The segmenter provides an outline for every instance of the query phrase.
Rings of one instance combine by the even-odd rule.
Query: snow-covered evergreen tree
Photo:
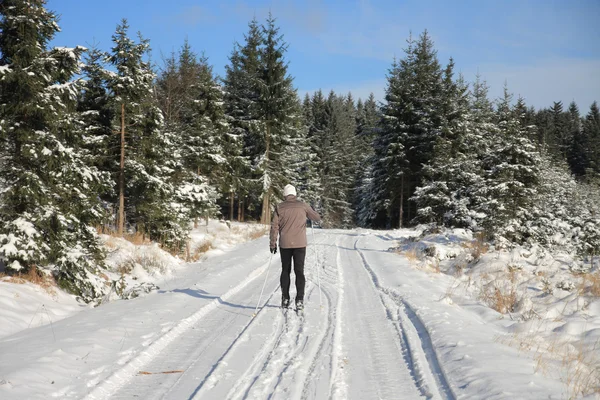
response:
[[[253,19],[249,24],[248,32],[245,36],[245,42],[243,46],[236,43],[229,58],[230,64],[226,66],[226,75],[224,79],[224,91],[225,113],[229,127],[228,136],[242,143],[242,151],[235,168],[236,174],[239,178],[238,197],[243,203],[239,210],[244,214],[246,209],[252,213],[255,211],[260,191],[256,182],[252,180],[252,165],[256,152],[257,145],[255,141],[262,126],[259,120],[258,108],[259,90],[258,76],[260,65],[259,55],[260,47],[263,41],[263,35],[257,20]]]
[[[483,165],[486,175],[488,196],[487,201],[483,203],[481,209],[487,216],[483,222],[486,229],[500,241],[506,240],[513,243],[520,243],[526,240],[531,234],[527,228],[527,221],[531,220],[531,210],[534,199],[537,193],[537,186],[539,182],[539,172],[540,156],[532,142],[528,139],[527,128],[523,126],[521,119],[523,115],[511,105],[512,96],[505,86],[504,96],[498,103],[497,119],[498,133],[494,135],[490,151],[483,160]]]
[[[104,215],[96,193],[103,192],[106,176],[87,164],[81,148],[83,135],[74,112],[80,83],[72,78],[79,73],[80,58],[85,49],[81,47],[48,49],[48,43],[59,30],[56,14],[45,9],[45,0],[8,0],[0,3],[0,188],[0,260],[11,271],[23,271],[33,268],[51,272],[61,286],[89,302],[101,295],[105,286],[95,274],[104,261],[94,226]]]
[[[253,157],[254,163],[254,174],[261,187],[262,208],[261,215],[261,223],[270,224],[272,210],[271,203],[281,196],[281,191],[292,175],[292,167],[285,162],[283,153],[294,150],[287,146],[298,127],[297,123],[301,117],[296,91],[293,85],[293,80],[287,70],[288,66],[284,57],[287,47],[273,17],[270,15],[262,29],[263,42],[259,52],[260,65],[257,77],[259,96],[256,104],[260,129],[249,132],[254,136],[252,141],[255,145]]]
[[[113,121],[113,131],[121,133],[125,151],[113,155],[113,171],[118,173],[119,209],[125,211],[123,223],[127,222],[135,230],[149,235],[153,239],[174,248],[181,248],[186,240],[188,231],[186,210],[174,201],[176,189],[171,182],[173,174],[181,167],[181,160],[178,156],[177,139],[171,129],[164,129],[164,119],[155,99],[153,84],[155,76],[150,63],[143,58],[149,50],[149,42],[140,36],[137,43],[129,38],[127,20],[122,20],[113,36],[113,46],[107,58],[116,71],[109,76],[107,86],[111,92],[116,117]]]
[[[468,86],[461,77],[455,82],[453,78],[453,71],[454,63],[451,59],[444,72],[443,83],[444,94],[442,103],[443,109],[441,134],[437,138],[431,162],[424,167],[424,179],[421,186],[417,188],[412,199],[416,202],[418,207],[417,220],[424,222],[434,222],[441,225],[467,227],[472,228],[476,226],[476,215],[473,210],[473,189],[481,182],[481,169],[477,152],[478,147],[473,145],[477,143],[478,139],[473,133],[474,123],[469,108]]]
[[[589,160],[589,164],[587,167],[586,174],[595,175],[600,174],[600,111],[597,102],[593,102],[588,113],[583,122],[583,134],[586,139],[588,144],[587,152],[587,160]]]
[[[584,176],[589,164],[588,155],[587,151],[589,147],[589,141],[583,131],[580,113],[577,104],[572,101],[569,107],[568,128],[570,132],[571,142],[569,146],[567,159],[572,173],[577,176]]]
[[[356,144],[358,151],[358,167],[354,185],[353,203],[356,215],[355,218],[359,225],[364,226],[369,223],[362,218],[368,214],[368,201],[370,194],[369,192],[372,181],[372,166],[374,154],[373,142],[379,131],[381,126],[381,114],[376,103],[373,93],[371,93],[369,97],[364,103],[360,99],[357,105],[357,133]]]
[[[354,212],[352,208],[352,184],[355,180],[358,163],[358,155],[356,143],[356,113],[351,95],[342,98],[331,93],[328,102],[331,108],[331,118],[328,126],[329,146],[324,148],[323,171],[322,188],[323,186],[322,210],[325,226],[343,228],[352,226],[354,222]]]

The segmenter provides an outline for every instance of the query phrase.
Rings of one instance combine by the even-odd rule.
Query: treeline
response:
[[[410,38],[404,57],[394,61],[388,73],[385,101],[379,106],[372,95],[367,99],[354,99],[351,94],[315,93],[300,100],[287,69],[286,44],[272,16],[262,23],[252,20],[242,43],[234,45],[224,77],[216,77],[206,56],[195,53],[187,42],[157,70],[148,62],[149,41],[141,36],[131,38],[125,19],[117,27],[108,53],[95,48],[47,48],[58,28],[56,15],[44,8],[45,0],[4,0],[0,6],[0,260],[10,273],[34,268],[52,273],[61,286],[89,301],[101,296],[106,287],[99,277],[104,257],[97,232],[138,232],[176,252],[184,252],[192,224],[201,218],[218,216],[269,223],[273,207],[286,183],[295,183],[301,196],[323,214],[325,227],[397,227],[421,222],[479,230],[498,243],[537,243],[566,246],[586,257],[600,251],[598,176],[600,172],[600,116],[595,102],[584,117],[572,103],[566,112],[560,102],[545,110],[535,111],[520,98],[514,105],[509,91],[495,103],[488,99],[486,83],[479,78],[471,85],[455,75],[453,61],[442,67],[426,31],[417,39]]]

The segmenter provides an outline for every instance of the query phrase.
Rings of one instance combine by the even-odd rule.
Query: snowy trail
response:
[[[501,346],[495,342],[496,330],[469,311],[438,302],[445,285],[431,283],[444,279],[412,268],[404,257],[388,251],[392,238],[368,231],[317,230],[314,244],[310,239],[306,263],[307,282],[304,317],[280,309],[280,258],[275,256],[270,265],[266,238],[239,246],[235,252],[195,265],[165,285],[159,292],[135,300],[115,302],[55,323],[53,327],[40,327],[0,340],[0,358],[7,353],[13,362],[10,366],[0,367],[0,381],[9,382],[11,386],[0,385],[0,399],[32,398],[101,399],[286,399],[305,400],[328,399],[402,399],[515,398],[506,388],[512,374],[524,383],[517,390],[527,398],[554,398],[548,380],[530,375],[530,362],[514,354],[502,353],[510,369],[477,359],[489,360],[488,349]],[[252,317],[268,269],[268,278],[258,313]],[[484,332],[471,341],[463,334],[474,327]],[[57,366],[53,376],[42,366],[50,363]],[[38,376],[35,386],[25,384],[32,374]],[[53,344],[48,341],[50,328],[57,339]],[[20,381],[24,383],[12,390],[12,384]],[[26,347],[39,343],[31,352]],[[290,295],[296,295],[293,283]]]
[[[348,399],[363,399],[398,398],[413,399],[421,396],[413,376],[412,364],[401,362],[405,359],[401,343],[390,319],[377,288],[370,280],[370,276],[363,266],[361,256],[355,246],[358,238],[348,235],[342,242],[340,249],[340,266],[343,266],[347,281],[345,293],[344,315],[347,327],[343,343],[347,356],[346,360],[348,371]]]

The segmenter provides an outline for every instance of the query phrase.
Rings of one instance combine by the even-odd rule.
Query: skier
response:
[[[279,234],[279,245],[281,252],[282,271],[280,279],[282,291],[282,308],[288,308],[290,304],[290,296],[289,292],[291,268],[293,259],[297,295],[295,299],[296,310],[300,312],[305,308],[303,302],[305,286],[304,266],[307,242],[306,233],[306,218],[319,223],[321,219],[320,215],[304,202],[297,200],[295,187],[289,184],[284,187],[284,195],[285,201],[276,206],[272,220],[270,235],[270,252],[275,255],[277,251],[277,238]]]

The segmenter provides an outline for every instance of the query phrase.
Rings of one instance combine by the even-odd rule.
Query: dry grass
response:
[[[467,249],[469,249],[474,261],[478,261],[482,255],[486,254],[489,250],[489,244],[485,240],[485,235],[483,232],[475,233],[475,239],[469,242],[465,242],[461,243],[461,246]]]
[[[494,285],[482,286],[479,298],[487,305],[500,313],[504,314],[509,313],[514,311],[518,302],[518,295],[516,290],[513,286],[505,288],[500,287],[494,283]]]
[[[600,363],[598,342],[591,348],[582,345],[578,346],[568,345],[563,353],[562,361],[563,369],[563,375],[562,379],[567,385],[569,391],[567,395],[569,399],[574,399],[591,395],[600,395]]]
[[[253,224],[251,225],[259,227],[256,229],[251,229],[235,226],[230,229],[233,234],[244,234],[246,241],[250,241],[258,239],[262,237],[269,232],[269,227],[265,225]]]
[[[110,237],[106,242],[105,245],[110,248],[117,248],[118,244],[114,241],[122,238],[126,240],[135,245],[139,245],[146,244],[150,243],[150,239],[143,234],[138,232],[130,234],[124,234],[123,236],[119,236],[116,232],[111,232],[106,234]],[[116,240],[110,240],[114,238]]]
[[[247,234],[247,239],[250,241],[258,239],[262,237],[266,234],[267,234],[269,230],[267,227],[263,228],[263,229],[255,231],[248,231]]]
[[[153,273],[158,272],[162,274],[166,272],[167,266],[163,261],[156,257],[149,254],[142,253],[132,256],[122,263],[115,268],[114,271],[122,276],[130,274],[137,265],[141,266],[143,269],[149,273]]]
[[[575,399],[587,396],[600,394],[600,347],[598,341],[593,346],[560,342],[556,336],[550,341],[540,341],[538,335],[534,333],[527,334],[515,334],[508,340],[500,340],[509,345],[532,355],[535,362],[535,371],[562,381],[568,387],[564,398]]]
[[[600,297],[600,270],[593,273],[582,274],[582,278],[578,287],[578,291],[581,296],[585,294],[590,295],[596,297]]]
[[[399,253],[402,254],[407,258],[410,263],[415,264],[418,262],[418,251],[417,247],[412,247],[412,248],[403,252]]]
[[[24,284],[28,282],[39,286],[45,290],[48,294],[52,295],[56,295],[55,289],[57,285],[54,279],[51,275],[47,275],[39,271],[35,267],[31,267],[26,273],[19,273],[15,275],[7,275],[3,273],[0,273],[0,280],[11,283],[18,284]]]
[[[212,242],[207,240],[206,240],[194,248],[192,253],[190,254],[189,259],[190,262],[195,262],[199,260],[202,256],[205,253],[210,250],[214,248]]]

